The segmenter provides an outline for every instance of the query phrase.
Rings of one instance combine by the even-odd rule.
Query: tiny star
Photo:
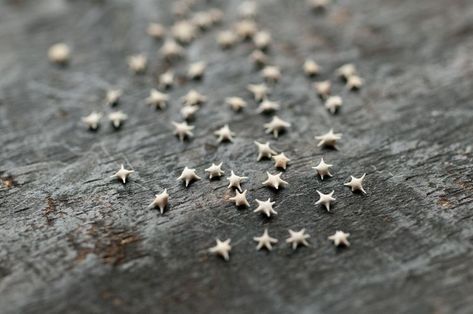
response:
[[[328,81],[325,81],[315,82],[313,86],[316,92],[321,98],[325,98],[329,96],[331,92],[331,82],[327,80]]]
[[[259,250],[263,248],[264,247],[270,251],[272,250],[272,244],[274,244],[278,242],[278,240],[269,236],[268,231],[266,228],[264,232],[261,236],[257,237],[253,237],[254,241],[258,242],[256,249]]]
[[[231,250],[230,239],[228,239],[224,241],[223,242],[218,239],[216,239],[217,244],[213,247],[209,249],[209,252],[213,254],[219,255],[226,261],[230,260],[229,259],[229,253]]]
[[[330,129],[330,131],[328,133],[318,136],[315,137],[315,139],[319,140],[318,147],[322,146],[336,148],[335,146],[337,141],[337,140],[341,139],[342,135],[341,133],[333,133],[333,129]]]
[[[82,122],[87,125],[90,130],[95,130],[98,128],[101,117],[102,119],[102,115],[101,113],[93,112],[87,116],[82,118]]]
[[[348,80],[349,77],[357,74],[357,72],[356,68],[354,64],[348,63],[350,64],[345,64],[340,67],[336,70],[336,74],[341,78],[345,80]]]
[[[222,10],[215,8],[211,8],[208,12],[212,20],[213,25],[214,24],[218,24],[217,23],[221,22],[224,16],[224,14]]]
[[[147,34],[153,38],[156,39],[160,39],[164,37],[165,33],[165,28],[160,24],[154,23],[150,23],[148,26],[147,30]]]
[[[247,103],[242,98],[238,97],[227,97],[225,101],[227,105],[228,105],[235,111],[239,111],[247,106]]]
[[[172,26],[171,31],[172,34],[174,38],[175,38],[180,42],[184,44],[190,43],[196,37],[197,33],[197,29],[193,23],[189,21],[185,20],[182,20],[177,22]]]
[[[158,194],[155,195],[155,199],[153,201],[148,207],[148,209],[154,208],[157,207],[160,209],[160,213],[163,214],[164,210],[166,207],[168,203],[169,198],[169,194],[167,193],[167,189],[165,189],[162,193]]]
[[[250,1],[243,1],[238,8],[238,13],[241,18],[250,19],[254,18],[256,16],[258,7],[257,8],[256,2]]]
[[[233,169],[231,172],[231,176],[226,178],[229,182],[229,184],[227,188],[235,187],[237,190],[242,191],[241,186],[241,181],[248,179],[248,177],[242,177],[234,174],[234,173]]]
[[[157,109],[164,109],[169,99],[168,95],[164,93],[162,93],[155,89],[151,89],[149,96],[145,99],[146,104],[150,105],[156,108]]]
[[[184,104],[184,105],[189,106],[199,105],[207,101],[207,97],[192,89],[186,95],[181,98]]]
[[[128,116],[121,111],[114,111],[116,112],[111,112],[108,116],[108,117],[112,124],[114,128],[118,128],[121,126],[122,122],[126,120]]]
[[[251,84],[247,86],[248,91],[250,91],[253,95],[255,100],[259,102],[266,98],[269,93],[269,88],[264,84]]]
[[[362,185],[362,183],[366,175],[366,173],[365,173],[359,178],[357,178],[353,176],[351,176],[351,178],[350,182],[344,183],[345,186],[347,186],[351,187],[352,192],[356,191],[360,191],[366,194],[366,192],[364,189]]]
[[[271,202],[271,199],[270,201],[269,197],[267,201],[261,201],[257,199],[256,200],[257,204],[258,202],[258,207],[253,211],[256,212],[260,212],[264,213],[267,217],[270,217],[272,213],[273,214],[277,214],[277,213],[273,208],[273,204],[275,204],[275,202]]]
[[[315,169],[318,174],[321,178],[323,181],[324,177],[324,176],[328,175],[328,176],[332,177],[332,175],[329,168],[332,167],[332,164],[329,164],[325,163],[323,158],[322,157],[319,163],[316,167],[311,167],[314,169]]]
[[[231,131],[228,125],[226,125],[213,133],[217,136],[218,136],[218,142],[220,143],[224,141],[228,141],[233,142],[233,136],[235,136],[235,133]]]
[[[262,70],[261,74],[264,79],[268,82],[270,83],[274,83],[280,80],[281,76],[281,73],[279,67],[275,66],[267,66]]]
[[[362,78],[356,75],[352,75],[348,77],[346,83],[346,87],[350,90],[356,90],[360,89],[363,85],[363,83],[364,83]]]
[[[206,170],[204,171],[209,173],[209,179],[211,179],[215,177],[221,177],[224,173],[225,172],[221,169],[222,163],[221,161],[221,163],[217,165],[213,163],[212,164],[209,168],[205,169]]]
[[[235,45],[238,40],[238,39],[237,35],[233,32],[229,30],[228,30],[220,32],[217,36],[217,42],[223,49],[229,48]]]
[[[177,43],[174,39],[167,39],[162,46],[160,50],[160,52],[165,58],[169,60],[177,58],[182,56],[184,52],[184,50],[182,46]]]
[[[246,190],[241,193],[237,190],[234,192],[236,193],[234,197],[229,198],[229,200],[235,202],[235,204],[238,208],[238,206],[243,206],[250,207],[246,197],[247,190]]]
[[[235,31],[241,39],[249,39],[253,37],[257,31],[257,26],[255,22],[251,20],[241,20],[235,24]]]
[[[304,63],[303,67],[304,73],[308,76],[315,76],[319,74],[320,70],[320,66],[314,61],[310,59],[307,59]]]
[[[258,108],[257,109],[257,113],[268,113],[273,112],[279,110],[280,106],[278,102],[272,101],[271,101],[268,99],[264,99],[260,104]]]
[[[122,91],[119,89],[111,89],[106,92],[106,104],[112,106],[116,105],[122,95]]]
[[[179,0],[181,1],[175,1],[172,6],[172,11],[175,16],[181,18],[187,16],[191,9],[192,2],[184,0]]]
[[[253,38],[253,41],[255,45],[258,49],[265,49],[270,45],[271,41],[271,35],[269,32],[265,31],[260,31],[256,33]]]
[[[307,1],[312,10],[317,11],[322,11],[326,10],[328,6],[331,2],[331,0],[309,0]]]
[[[277,152],[270,148],[269,143],[270,142],[263,144],[256,141],[254,142],[258,149],[258,154],[257,161],[259,161],[263,158],[271,158],[272,156],[277,154]]]
[[[272,133],[275,138],[278,138],[280,130],[281,132],[292,125],[276,116],[274,116],[271,122],[264,124],[265,132],[268,133]]]
[[[350,244],[348,240],[348,238],[350,235],[349,233],[345,233],[342,231],[336,231],[333,235],[328,237],[329,240],[333,241],[335,246],[340,246],[338,245],[342,244],[347,247],[351,245]]]
[[[206,63],[204,62],[196,62],[192,64],[191,64],[188,69],[187,76],[191,79],[197,80],[202,78],[203,75],[206,68]]]
[[[174,73],[170,70],[169,70],[164,73],[160,75],[158,80],[159,84],[162,88],[167,89],[171,87],[174,83]]]
[[[48,51],[48,57],[51,62],[61,65],[64,65],[68,63],[70,59],[71,50],[70,50],[69,46],[64,43],[58,43],[51,46]]]
[[[147,64],[147,58],[145,55],[141,54],[137,54],[137,55],[130,56],[128,59],[128,65],[131,71],[132,70],[135,74],[139,74],[142,73],[146,70]]]
[[[181,180],[185,182],[185,186],[188,187],[189,183],[194,180],[198,180],[202,179],[200,177],[196,175],[195,171],[196,171],[195,169],[191,169],[187,167],[185,167],[181,174],[178,178],[177,180]]]
[[[290,237],[286,239],[286,243],[292,244],[293,251],[294,250],[298,247],[299,244],[305,245],[303,246],[308,246],[309,244],[306,239],[310,238],[310,235],[309,235],[305,233],[305,229],[301,229],[301,230],[297,232],[290,229],[287,231],[289,231]]]
[[[262,183],[262,184],[266,186],[276,188],[274,189],[278,190],[280,186],[283,187],[288,184],[289,183],[285,181],[280,178],[282,173],[279,173],[275,175],[273,175],[268,172],[267,173],[267,180]]]
[[[339,96],[330,96],[326,99],[325,104],[325,106],[328,111],[332,114],[333,114],[342,106],[343,102],[341,97]]]
[[[280,154],[273,156],[272,157],[275,162],[275,167],[277,168],[281,168],[285,170],[287,166],[287,164],[290,160],[290,159],[286,157],[284,153],[280,153]]]
[[[330,212],[330,205],[332,201],[336,200],[336,199],[332,197],[334,191],[333,191],[328,194],[324,194],[317,190],[316,191],[320,197],[318,201],[315,203],[316,205],[320,204],[324,205],[327,211]]]
[[[133,170],[129,170],[125,169],[123,164],[122,163],[120,170],[118,170],[115,174],[110,177],[115,178],[116,178],[121,179],[124,185],[128,176],[129,175],[134,172]]]
[[[264,66],[269,62],[269,58],[263,51],[259,50],[254,50],[250,55],[250,59],[256,66],[260,67]]]
[[[199,109],[199,107],[197,106],[185,106],[180,109],[181,116],[182,114],[183,119],[187,120],[192,118],[194,115]]]
[[[192,131],[194,128],[194,126],[191,126],[186,123],[188,122],[177,123],[179,122],[172,122],[175,128],[174,134],[178,136],[180,141],[185,141],[183,140],[187,137],[191,137],[193,136],[193,132]]]
[[[208,12],[196,12],[192,18],[192,23],[193,23],[203,30],[208,29],[213,24],[213,20],[211,16]]]

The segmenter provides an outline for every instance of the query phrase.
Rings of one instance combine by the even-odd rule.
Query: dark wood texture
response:
[[[223,52],[214,41],[217,33],[233,24],[238,1],[212,1],[196,4],[196,10],[219,6],[226,14],[223,24],[201,35],[187,49],[186,58],[174,66],[180,82],[170,93],[172,99],[166,111],[153,111],[143,100],[156,84],[156,76],[168,67],[157,54],[160,44],[144,34],[149,21],[171,25],[175,18],[169,13],[171,1],[134,0],[98,1],[6,1],[0,3],[0,176],[3,183],[0,189],[0,313],[472,313],[473,305],[472,135],[473,131],[473,3],[469,0],[378,0],[338,1],[326,15],[313,15],[303,1],[273,0],[260,1],[259,26],[272,32],[274,43],[269,52],[272,63],[280,65],[284,76],[271,95],[284,106],[278,114],[294,126],[277,140],[264,133],[262,124],[271,118],[259,115],[245,85],[262,81],[258,72],[248,60],[253,45],[247,42]],[[197,168],[199,176],[213,162],[223,161],[226,174],[232,169],[251,178],[244,184],[254,209],[255,199],[273,198],[279,215],[267,221],[249,209],[237,210],[227,199],[234,194],[226,188],[226,180],[202,180],[185,189],[176,179],[185,165]],[[110,111],[102,102],[108,87],[121,87],[125,92],[118,107],[130,116],[119,132],[105,122],[96,133],[85,130],[79,119],[93,110]],[[343,95],[344,105],[340,114],[331,117],[311,88],[311,82],[300,70],[305,58],[312,57],[324,67],[320,79],[334,79],[334,93]],[[172,134],[171,120],[179,120],[180,97],[193,87],[210,97],[195,118],[195,138],[182,144]],[[276,194],[261,185],[267,170],[274,172],[272,161],[257,162],[254,140],[269,141],[292,160],[283,176],[291,185]],[[358,93],[347,93],[332,71],[346,62],[354,62],[367,85]],[[46,57],[49,45],[63,40],[73,48],[72,63],[64,68],[51,65]],[[128,54],[147,52],[152,64],[144,76],[130,75],[126,63]],[[216,237],[232,239],[233,248],[229,263],[205,253]],[[314,137],[331,129],[344,133],[338,151],[318,149]],[[306,227],[312,246],[292,251],[285,242],[288,230]],[[189,61],[208,61],[208,70],[202,82],[189,82],[182,78]],[[272,252],[256,251],[252,238],[262,233],[265,226],[280,241]],[[145,208],[164,187],[171,193],[171,206],[164,215]],[[317,189],[335,192],[336,202],[331,214],[314,205]],[[367,195],[353,194],[342,184],[351,176],[366,173]],[[321,182],[311,169],[322,155],[333,164],[333,178]],[[213,132],[227,122],[237,135],[234,144],[217,145]],[[351,233],[351,248],[337,250],[326,238],[338,229]],[[247,110],[235,115],[222,102],[228,96],[242,96],[250,102]],[[136,171],[125,186],[109,178],[123,163]]]

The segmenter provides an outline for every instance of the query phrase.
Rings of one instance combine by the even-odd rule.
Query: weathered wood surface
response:
[[[196,8],[220,7],[227,13],[224,24],[202,35],[188,47],[187,58],[175,67],[182,75],[189,61],[207,60],[209,67],[203,82],[182,81],[171,91],[172,101],[167,110],[155,112],[142,103],[159,74],[167,67],[155,54],[160,45],[144,34],[148,22],[155,20],[170,26],[174,18],[168,13],[171,1],[7,1],[0,3],[0,175],[3,182],[0,192],[0,312],[5,313],[348,313],[471,313],[473,306],[472,142],[473,126],[473,3],[468,0],[382,0],[339,1],[326,16],[313,16],[302,1],[260,0],[259,25],[273,33],[272,61],[283,69],[283,80],[274,87],[273,98],[284,103],[280,116],[294,124],[277,142],[263,132],[262,124],[269,118],[257,115],[245,85],[262,80],[247,58],[253,48],[249,42],[225,52],[215,44],[216,31],[229,27],[238,1],[209,1]],[[199,175],[212,161],[223,161],[227,174],[231,169],[248,176],[249,200],[273,198],[279,215],[268,221],[248,210],[237,210],[227,201],[231,194],[224,180],[202,180],[185,189],[176,179],[184,166],[197,167]],[[314,57],[324,68],[321,78],[333,78],[333,69],[346,62],[355,62],[367,84],[360,93],[346,93],[341,82],[335,81],[335,93],[342,93],[346,105],[338,116],[329,116],[302,73],[301,64],[306,57]],[[125,92],[119,108],[130,115],[123,129],[114,132],[106,122],[97,133],[87,132],[78,120],[93,110],[109,111],[102,105],[105,89],[118,85]],[[256,162],[255,140],[271,140],[275,148],[286,153],[293,161],[284,176],[291,186],[276,194],[261,186],[266,170],[272,170],[272,161]],[[195,86],[210,99],[197,114],[194,140],[181,144],[172,134],[171,120],[179,118],[179,97]],[[73,47],[73,62],[66,68],[53,67],[45,57],[49,45],[64,40]],[[128,54],[144,51],[151,57],[151,68],[145,76],[130,76],[125,61]],[[288,228],[304,228],[311,234],[311,246],[293,252],[284,242]],[[313,137],[331,128],[344,133],[338,152],[318,149]],[[234,246],[229,263],[205,253],[216,237],[231,238]],[[252,237],[261,233],[266,226],[280,241],[273,252],[256,251]],[[171,208],[162,216],[146,207],[156,193],[167,187],[171,195]],[[341,184],[352,174],[359,175],[367,171],[367,196],[352,193]],[[314,176],[312,168],[323,154],[334,166],[334,177],[322,182]],[[313,205],[317,198],[315,190],[334,191],[337,201],[331,214]],[[336,250],[326,238],[338,228],[351,233],[351,248]],[[217,145],[213,132],[227,122],[237,134],[235,144]],[[236,95],[251,101],[249,109],[236,115],[222,104],[225,97]],[[137,171],[125,186],[109,178],[122,163]]]

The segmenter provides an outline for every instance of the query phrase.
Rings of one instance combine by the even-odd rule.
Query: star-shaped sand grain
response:
[[[119,100],[122,95],[122,90],[118,89],[111,89],[106,92],[105,103],[110,106],[114,106],[114,105],[118,104]]]
[[[133,55],[128,58],[128,65],[130,70],[136,74],[140,74],[144,73],[147,67],[147,57],[143,54],[135,54],[137,55]]]
[[[301,229],[301,230],[296,232],[290,229],[288,230],[290,235],[285,241],[291,245],[293,250],[294,250],[300,245],[308,246],[309,244],[307,241],[308,238],[310,238],[310,235],[306,234],[305,229]]]
[[[281,179],[282,172],[275,175],[270,174],[272,173],[267,172],[267,180],[266,180],[262,183],[264,186],[271,187],[277,190],[280,188],[278,187],[285,187],[289,183]]]
[[[318,75],[320,72],[320,66],[314,61],[310,59],[307,59],[304,63],[303,68],[304,72],[307,76],[312,77]]]
[[[247,106],[247,103],[242,98],[238,97],[229,97],[225,99],[225,103],[230,106],[232,110],[237,112],[241,110]]]
[[[238,190],[235,190],[236,195],[228,199],[233,202],[234,202],[237,207],[243,207],[241,206],[250,207],[246,197],[247,191],[247,189],[240,193]]]
[[[311,167],[316,170],[317,173],[320,177],[322,181],[326,175],[332,177],[332,175],[330,172],[330,168],[334,165],[325,163],[324,159],[322,157],[319,163],[316,167]]]
[[[213,133],[218,137],[217,140],[220,143],[225,141],[229,142],[233,142],[233,136],[235,136],[235,133],[231,131],[228,125],[226,125]]]
[[[349,186],[351,188],[352,192],[359,191],[366,194],[366,192],[363,187],[362,184],[364,179],[366,175],[366,173],[364,173],[361,177],[357,178],[353,176],[351,176],[351,178],[350,182],[344,183],[345,186]]]
[[[337,200],[333,197],[334,191],[331,192],[327,194],[325,194],[317,190],[316,191],[319,195],[319,200],[314,204],[318,205],[320,204],[322,205],[326,208],[327,212],[330,212],[330,206],[333,201],[335,200]]]
[[[196,170],[194,169],[189,168],[186,166],[179,177],[178,176],[177,180],[182,180],[185,184],[186,188],[192,181],[196,180],[200,180],[201,178],[196,174]]]
[[[274,83],[278,82],[281,78],[281,72],[278,66],[266,66],[261,72],[262,77],[269,83]]]
[[[86,116],[81,119],[83,123],[87,125],[87,127],[91,130],[96,130],[99,126],[100,121],[102,117],[102,114],[94,111],[95,112],[93,112],[87,116]]]
[[[154,107],[157,109],[161,109],[161,110],[165,108],[167,103],[169,99],[168,95],[159,91],[153,88],[150,92],[149,96],[145,99],[146,104]]]
[[[224,173],[224,172],[221,168],[223,163],[221,161],[221,163],[217,165],[214,163],[208,168],[203,171],[210,173],[209,174],[209,179],[217,178],[222,176]]]
[[[109,113],[108,118],[112,124],[113,127],[115,128],[119,128],[126,119],[127,121],[127,115],[121,111],[117,111]]]
[[[169,197],[169,195],[166,188],[164,191],[159,194],[156,194],[154,199],[150,205],[149,203],[148,209],[154,208],[157,207],[160,209],[160,213],[163,214],[164,210],[166,207],[168,203]]]
[[[242,191],[241,186],[241,182],[248,179],[248,177],[239,176],[235,174],[233,170],[231,172],[231,176],[226,178],[229,182],[229,184],[227,188],[231,188],[233,187],[240,191]]]
[[[257,147],[258,148],[258,152],[257,161],[259,161],[264,158],[271,158],[272,156],[277,154],[277,152],[273,150],[270,146],[269,142],[266,142],[265,144],[255,141],[254,143]]]
[[[224,240],[226,241],[221,241],[218,239],[216,239],[216,245],[208,250],[212,254],[218,255],[222,257],[225,261],[229,261],[229,254],[231,250],[230,239]]]
[[[253,95],[255,100],[259,102],[263,100],[267,97],[269,93],[269,89],[266,84],[250,84],[247,86],[247,90],[251,92]]]
[[[165,59],[170,60],[176,59],[183,56],[184,52],[184,48],[180,45],[173,39],[166,39],[160,50],[161,55],[165,58]]]
[[[284,153],[280,153],[280,154],[272,156],[272,158],[275,162],[275,166],[276,168],[280,168],[285,170],[290,159],[286,157]]]
[[[194,126],[188,125],[187,122],[182,122],[180,123],[176,122],[172,122],[172,123],[174,126],[175,127],[174,134],[177,135],[180,141],[183,142],[185,138],[191,137],[193,136],[193,132],[192,131],[194,128]]]
[[[274,206],[275,202],[271,202],[271,199],[270,201],[269,197],[267,201],[261,201],[257,199],[256,200],[257,204],[258,202],[258,207],[253,211],[256,213],[260,212],[264,214],[268,217],[270,217],[272,213],[273,214],[277,214],[277,213],[273,208],[273,204]]]
[[[265,132],[268,133],[272,133],[275,138],[278,138],[279,134],[291,126],[291,124],[283,120],[277,116],[274,116],[270,122],[265,124],[264,123]]]
[[[332,235],[327,238],[332,241],[333,241],[334,245],[338,247],[338,246],[343,245],[347,247],[351,245],[350,244],[348,240],[348,237],[351,235],[348,233],[346,233],[342,231],[336,231],[335,234]]]
[[[125,169],[123,163],[120,168],[115,174],[110,177],[115,178],[116,178],[120,180],[125,184],[128,176],[133,173],[134,173],[134,170],[129,170]]]
[[[194,106],[199,105],[207,101],[207,97],[197,91],[193,89],[181,98],[182,101],[184,105],[189,106]]]
[[[197,62],[190,64],[187,72],[187,76],[191,79],[198,80],[202,78],[204,74],[206,67],[207,66],[205,62],[201,61],[199,62]]]
[[[341,133],[334,133],[332,128],[331,130],[330,128],[329,132],[319,136],[315,136],[315,139],[320,141],[317,145],[318,147],[322,146],[336,149],[336,145],[337,141],[341,139],[342,135]]]
[[[257,246],[256,247],[257,250],[262,250],[260,249],[265,248],[270,251],[272,250],[272,244],[274,244],[278,242],[278,240],[269,236],[268,231],[266,228],[264,232],[261,236],[252,238],[254,241],[258,242]]]
[[[324,107],[332,114],[335,114],[343,104],[342,98],[339,96],[329,96],[325,101]]]

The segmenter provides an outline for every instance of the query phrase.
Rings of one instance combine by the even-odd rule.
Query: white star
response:
[[[350,182],[344,183],[345,186],[347,186],[351,187],[351,190],[354,191],[360,191],[366,194],[366,192],[363,187],[362,184],[363,181],[366,175],[366,173],[365,173],[359,178],[357,178],[353,176],[351,176],[351,178]]]
[[[268,113],[273,112],[279,110],[280,106],[279,103],[273,101],[267,100],[269,99],[264,99],[260,104],[257,110],[257,113]]]
[[[266,98],[269,93],[269,88],[264,84],[251,84],[247,86],[247,88],[253,95],[255,100],[259,102]]]
[[[224,14],[222,10],[215,8],[211,8],[208,12],[212,20],[213,24],[217,24],[217,23],[221,22],[224,16]]]
[[[346,83],[346,87],[350,90],[356,90],[360,89],[363,85],[363,83],[364,83],[362,78],[356,75],[352,75],[348,77]]]
[[[160,213],[163,214],[164,210],[166,207],[168,203],[169,195],[167,192],[167,189],[165,189],[162,193],[158,194],[155,195],[155,199],[153,201],[148,207],[148,209],[154,208],[157,207],[160,209]]]
[[[226,178],[229,182],[229,184],[227,188],[235,187],[237,190],[242,191],[241,186],[241,181],[248,179],[248,177],[242,177],[234,174],[234,173],[233,169],[231,172],[231,176]]]
[[[304,73],[308,76],[315,76],[319,74],[320,70],[320,66],[314,61],[310,59],[307,59],[304,63],[303,67]]]
[[[340,138],[341,140],[342,134],[340,133],[333,133],[333,129],[329,129],[331,130],[329,132],[319,136],[316,136],[315,139],[319,140],[318,147],[323,146],[327,147],[336,148],[336,143]]]
[[[213,133],[217,136],[218,136],[218,142],[220,143],[224,141],[228,141],[233,142],[233,136],[235,136],[235,133],[231,131],[228,125],[226,125]]]
[[[71,50],[70,50],[69,46],[64,43],[58,43],[51,46],[48,51],[48,57],[51,62],[61,65],[64,65],[68,63],[70,59]]]
[[[248,19],[252,19],[256,16],[258,9],[256,2],[250,1],[244,1],[239,5],[238,10],[238,14],[241,18]]]
[[[138,55],[133,55],[128,58],[128,65],[131,71],[132,70],[135,74],[139,74],[142,73],[146,70],[147,64],[147,58],[145,55],[141,54],[136,54]]]
[[[292,244],[293,251],[294,250],[298,247],[299,244],[305,245],[303,246],[308,246],[309,244],[306,239],[310,238],[310,235],[309,235],[305,233],[305,229],[301,229],[301,230],[297,232],[290,229],[287,231],[289,231],[290,237],[286,239],[286,243]]]
[[[217,244],[213,247],[209,249],[209,252],[213,254],[219,255],[226,261],[230,260],[229,259],[229,252],[231,251],[231,247],[230,243],[231,241],[232,240],[228,239],[224,241],[223,242],[218,239],[216,239]]]
[[[148,26],[147,30],[147,34],[153,38],[156,39],[160,39],[164,37],[165,33],[165,28],[160,24],[154,23],[150,23]]]
[[[316,191],[320,197],[318,201],[314,204],[318,205],[320,204],[324,205],[327,211],[330,212],[330,205],[332,201],[336,200],[336,199],[332,197],[334,191],[333,191],[328,194],[324,194],[317,190]]]
[[[235,24],[234,28],[239,37],[243,39],[248,39],[252,38],[257,31],[257,26],[255,22],[251,20],[241,20]]]
[[[167,89],[171,87],[174,83],[174,75],[173,71],[169,70],[164,73],[160,75],[158,80],[159,82],[160,87]]]
[[[172,26],[171,31],[172,34],[174,38],[175,38],[180,42],[184,44],[190,43],[196,37],[197,33],[197,29],[195,25],[191,22],[186,20],[182,20],[177,22]]]
[[[199,107],[197,106],[185,106],[181,108],[180,111],[181,114],[184,119],[187,120],[193,117],[195,113],[199,110]]]
[[[160,50],[160,52],[165,58],[169,60],[174,59],[180,57],[184,54],[184,50],[182,46],[177,43],[174,39],[166,39]]]
[[[290,159],[286,157],[284,153],[280,153],[280,154],[273,156],[272,157],[275,162],[275,167],[277,168],[281,168],[285,170],[287,166],[287,164],[290,160]]]
[[[118,170],[115,174],[110,177],[115,178],[117,178],[121,180],[122,180],[123,184],[125,184],[128,176],[129,175],[134,172],[133,170],[129,170],[125,169],[123,164],[122,163],[120,170]]]
[[[285,181],[280,178],[282,173],[279,173],[275,175],[273,175],[268,172],[267,173],[267,180],[262,183],[262,184],[266,186],[276,188],[274,189],[278,190],[280,186],[283,187],[288,184],[289,183]]]
[[[328,81],[325,81],[315,82],[313,86],[316,92],[321,98],[325,98],[329,96],[331,92],[331,82],[327,80]]]
[[[328,237],[329,240],[333,241],[335,246],[340,246],[338,245],[342,244],[347,247],[351,245],[350,244],[348,240],[348,238],[350,235],[349,233],[345,233],[342,231],[336,231],[333,235]]]
[[[217,36],[217,41],[219,45],[223,48],[229,48],[235,45],[235,44],[238,40],[238,38],[236,34],[232,31],[228,30],[220,32]]]
[[[89,115],[82,118],[82,122],[87,125],[90,130],[95,130],[98,128],[100,121],[102,117],[102,114],[94,111],[90,114]]]
[[[332,114],[333,114],[342,106],[343,102],[341,97],[339,96],[331,96],[327,98],[325,102],[325,108]]]
[[[280,80],[281,76],[281,73],[279,67],[275,66],[266,66],[262,71],[261,73],[263,78],[268,82],[270,83],[274,83]]]
[[[347,80],[349,77],[357,74],[357,72],[356,68],[354,64],[348,63],[350,64],[345,64],[340,67],[336,70],[336,74],[341,78],[345,80]]]
[[[277,116],[274,116],[271,122],[264,124],[265,132],[268,133],[272,133],[275,138],[278,138],[280,130],[281,131],[282,131],[291,126],[291,124],[281,119]]]
[[[225,101],[227,105],[228,105],[235,111],[239,111],[247,106],[247,103],[242,98],[238,97],[227,97]]]
[[[196,62],[191,64],[188,69],[187,75],[190,79],[194,79],[196,80],[201,79],[204,74],[206,67],[206,63],[201,61],[202,62]]]
[[[264,213],[267,217],[270,217],[272,213],[273,214],[277,214],[277,213],[273,208],[273,204],[275,204],[275,202],[271,202],[270,198],[269,197],[267,201],[261,201],[257,199],[256,200],[257,204],[258,202],[258,207],[253,211],[256,212],[260,212]]]
[[[189,106],[199,105],[207,101],[207,97],[203,95],[196,91],[197,90],[192,89],[185,95],[181,98],[181,99],[184,104],[184,105]]]
[[[319,175],[320,175],[322,181],[325,178],[323,177],[327,175],[331,177],[332,177],[332,175],[329,168],[333,166],[334,165],[325,163],[323,158],[322,157],[319,163],[316,167],[311,167],[314,169],[315,169],[318,174]]]
[[[229,200],[235,202],[235,204],[238,208],[238,206],[243,206],[250,207],[246,197],[247,190],[245,190],[241,193],[237,190],[235,190],[235,194],[236,193],[234,197],[229,198]]]
[[[278,240],[269,236],[268,231],[266,228],[264,232],[261,236],[257,237],[253,237],[254,241],[258,242],[256,249],[259,250],[263,248],[264,247],[270,251],[272,250],[272,244],[274,244],[278,242]]]
[[[209,168],[205,169],[205,172],[209,172],[209,179],[211,179],[215,177],[221,177],[224,173],[225,172],[221,169],[222,163],[221,161],[221,163],[217,165],[214,163],[212,163],[212,164]]]
[[[122,90],[118,89],[111,89],[106,92],[106,104],[112,106],[117,104],[119,100],[122,95]]]
[[[121,111],[117,111],[109,113],[108,117],[112,124],[114,128],[118,128],[121,126],[122,122],[126,120],[127,119],[127,115]]]
[[[200,29],[205,30],[212,26],[213,22],[213,20],[209,12],[202,11],[194,14],[194,16],[192,18],[192,23],[199,27]]]
[[[256,33],[253,38],[253,41],[255,45],[258,49],[265,49],[270,45],[271,41],[271,35],[269,32],[265,31],[260,31]]]
[[[181,174],[178,178],[177,180],[181,180],[185,182],[185,186],[188,187],[189,183],[194,180],[200,180],[201,178],[196,174],[195,169],[191,169],[187,167],[185,167]]]
[[[180,141],[185,141],[183,140],[187,137],[191,137],[193,136],[193,132],[192,131],[194,128],[194,126],[191,126],[186,123],[188,122],[177,123],[179,122],[172,122],[175,128],[174,134],[178,136]]]
[[[250,59],[256,66],[261,67],[266,65],[269,61],[269,57],[263,51],[259,50],[254,50],[250,55]]]
[[[156,108],[157,109],[164,109],[169,99],[168,95],[164,93],[162,93],[155,89],[151,89],[149,96],[145,99],[146,104],[147,104]]]
[[[258,154],[257,161],[259,161],[263,158],[271,158],[272,156],[277,154],[277,152],[270,148],[269,143],[270,142],[263,144],[256,141],[254,142],[258,149]]]

